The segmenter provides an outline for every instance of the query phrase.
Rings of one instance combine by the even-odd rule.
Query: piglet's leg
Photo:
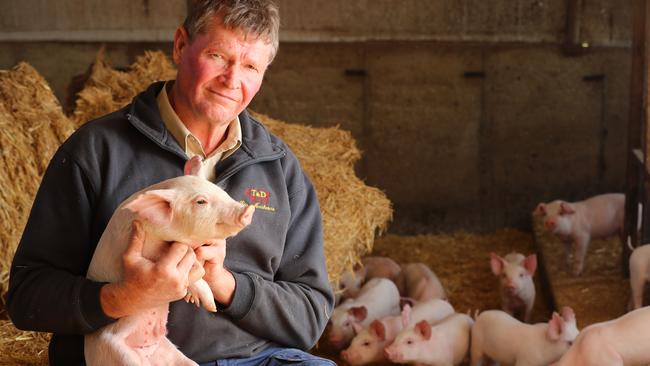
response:
[[[574,258],[573,269],[572,273],[576,276],[580,275],[583,271],[586,254],[590,239],[589,235],[581,235],[575,237]]]
[[[185,298],[186,301],[191,302],[198,306],[203,306],[207,310],[213,312],[217,311],[215,302],[213,294],[209,286],[205,280],[199,278],[199,280],[191,284],[188,289],[188,293]]]

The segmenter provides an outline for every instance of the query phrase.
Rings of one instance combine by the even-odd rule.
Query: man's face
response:
[[[215,18],[203,33],[195,34],[191,42],[185,29],[181,27],[176,31],[173,55],[178,68],[177,78],[173,88],[173,106],[183,121],[206,122],[213,124],[226,124],[235,118],[250,102],[260,88],[271,54],[271,45],[260,39],[254,39],[237,30],[230,30],[223,26],[219,18]]]

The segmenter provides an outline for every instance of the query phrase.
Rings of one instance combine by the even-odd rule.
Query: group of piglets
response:
[[[383,257],[363,257],[361,266],[341,279],[341,303],[334,309],[328,341],[334,347],[341,350],[341,357],[351,366],[385,362],[431,365],[460,365],[470,356],[472,365],[481,365],[488,361],[502,364],[544,366],[559,360],[578,334],[575,315],[570,308],[564,308],[560,314],[554,313],[548,323],[527,324],[535,297],[533,277],[537,264],[535,255],[524,256],[518,253],[511,253],[502,258],[492,252],[490,260],[493,273],[499,277],[503,310],[489,310],[473,316],[456,312],[448,301],[441,283],[431,269],[421,263],[411,263],[400,266],[391,259]]]
[[[341,356],[350,366],[389,361],[400,363],[413,363],[454,365],[464,361],[469,348],[471,326],[475,322],[470,316],[457,313],[448,301],[444,288],[435,273],[424,263],[411,263],[400,265],[391,259],[384,257],[366,257],[361,260],[361,264],[355,267],[354,271],[343,275],[340,282],[340,303],[333,311],[328,341],[336,349],[341,350]]]

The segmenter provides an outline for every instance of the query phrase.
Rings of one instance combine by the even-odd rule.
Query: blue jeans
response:
[[[284,365],[301,366],[336,366],[336,363],[330,360],[316,356],[300,350],[291,348],[283,348],[276,347],[267,349],[247,358],[235,358],[219,360],[200,364],[200,366],[280,366]]]

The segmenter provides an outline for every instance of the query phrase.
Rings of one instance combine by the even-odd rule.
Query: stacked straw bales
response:
[[[41,178],[48,163],[58,146],[74,130],[71,121],[64,115],[61,107],[45,80],[28,64],[22,63],[9,71],[0,71],[0,148],[3,174],[0,175],[0,216],[0,297],[3,303],[7,288],[9,266],[27,218]]]
[[[69,117],[65,116],[59,103],[44,79],[29,65],[22,63],[9,71],[0,71],[0,148],[3,167],[7,174],[0,174],[0,246],[0,298],[4,301],[8,285],[9,268],[44,170],[56,149],[75,129],[87,121],[120,108],[129,103],[134,96],[154,81],[175,78],[175,69],[162,52],[147,52],[136,60],[126,72],[112,69],[103,59],[103,51],[100,51],[82,90],[77,97],[74,111]],[[336,128],[315,128],[287,123],[255,114],[269,129],[283,139],[296,154],[315,186],[323,212],[326,257],[330,280],[335,286],[341,274],[371,250],[375,235],[385,230],[392,215],[390,200],[379,190],[365,185],[354,173],[353,166],[361,155],[350,133]],[[48,365],[46,347],[50,336],[43,333],[18,331],[9,320],[0,320],[0,365]]]
[[[58,146],[74,129],[72,122],[64,115],[60,105],[46,82],[37,71],[27,64],[23,63],[8,71],[0,71],[0,145],[2,168],[3,172],[0,176],[0,242],[0,298],[4,309],[4,303],[8,285],[10,263],[18,243],[44,170]],[[33,332],[22,332],[15,329],[10,321],[3,319],[0,323],[0,365],[47,365],[46,351],[49,335]]]

